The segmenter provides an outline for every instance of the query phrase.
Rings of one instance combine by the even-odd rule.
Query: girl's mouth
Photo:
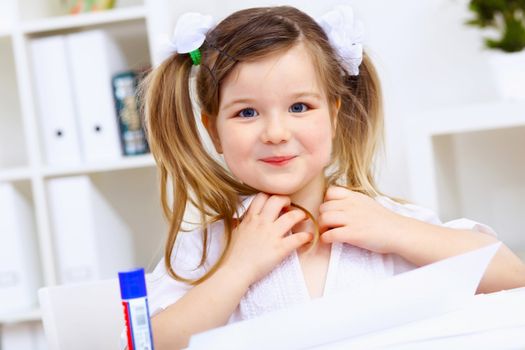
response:
[[[280,166],[288,164],[291,160],[295,158],[297,156],[273,156],[275,157],[270,157],[259,159],[262,161],[267,164],[273,165],[276,166]]]

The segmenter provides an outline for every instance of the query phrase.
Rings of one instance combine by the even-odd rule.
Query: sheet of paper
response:
[[[332,343],[342,340],[437,316],[458,309],[472,298],[487,266],[502,243],[496,243],[486,247],[440,261],[384,280],[373,286],[350,290],[340,294],[314,300],[304,304],[265,314],[257,318],[232,324],[193,336],[190,341],[189,350],[210,349],[303,349]]]
[[[525,349],[525,306],[525,288],[472,296],[468,302],[457,310],[441,315],[357,337],[311,349],[335,350],[352,349],[370,350],[375,349],[462,349],[466,348],[485,349]],[[517,333],[522,334],[517,338],[510,338],[506,336]]]

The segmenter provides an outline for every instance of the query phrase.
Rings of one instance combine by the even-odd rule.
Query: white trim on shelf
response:
[[[144,6],[135,6],[131,7],[126,7],[98,12],[86,13],[75,15],[68,15],[24,21],[21,25],[22,31],[27,34],[35,34],[58,30],[72,29],[81,27],[92,26],[103,24],[109,24],[134,20],[145,19],[146,15],[146,10]]]
[[[451,134],[478,131],[497,129],[525,125],[525,101],[497,101],[483,103],[473,104],[451,108],[429,111],[417,116],[410,118],[409,122],[414,129],[429,135]]]
[[[5,314],[0,314],[0,325],[5,324],[14,324],[18,323],[25,322],[41,321],[41,310],[38,308],[31,309],[22,311],[13,312]]]
[[[153,157],[150,153],[145,155],[123,157],[119,160],[74,166],[60,167],[51,167],[43,169],[42,174],[45,178],[67,176],[103,172],[149,167],[155,167],[155,162]]]
[[[19,167],[21,168],[17,168],[0,170],[0,182],[15,181],[20,181],[29,180],[31,177],[31,172],[29,168],[25,167]]]

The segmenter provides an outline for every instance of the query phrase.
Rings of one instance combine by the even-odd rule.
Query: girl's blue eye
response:
[[[252,108],[246,108],[242,110],[238,113],[238,117],[239,116],[243,118],[251,118],[257,116],[258,114],[256,110]]]
[[[295,103],[290,107],[289,112],[294,113],[300,113],[305,112],[308,110],[308,106],[306,104],[302,103]]]

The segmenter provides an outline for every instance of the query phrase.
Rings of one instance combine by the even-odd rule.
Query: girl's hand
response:
[[[394,237],[395,228],[402,223],[403,217],[383,207],[373,199],[361,193],[352,191],[343,187],[332,186],[327,189],[324,201],[319,208],[319,215],[318,220],[321,234],[321,240],[324,242],[344,242],[350,244],[369,250],[380,253],[391,253],[392,241]]]
[[[305,218],[305,214],[300,210],[291,210],[281,215],[279,214],[291,203],[289,197],[277,195],[270,196],[264,193],[259,193],[255,197],[240,223],[233,231],[231,246],[225,258],[223,266],[232,269],[241,274],[239,278],[247,278],[250,285],[266,275],[294,250],[307,243],[313,238],[311,233],[303,232],[286,235],[292,227]]]

